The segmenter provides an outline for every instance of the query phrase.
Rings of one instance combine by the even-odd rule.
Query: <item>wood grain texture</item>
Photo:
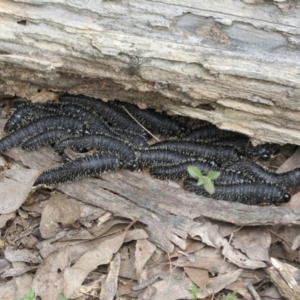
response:
[[[178,0],[149,1],[145,0],[103,1],[93,0],[84,2],[76,0],[2,0],[0,6],[0,96],[17,95],[37,101],[44,101],[57,98],[56,92],[80,93],[105,99],[119,99],[147,106],[166,110],[171,113],[190,116],[211,121],[221,128],[238,131],[249,135],[254,139],[270,142],[300,144],[300,77],[300,50],[300,9],[296,2],[280,1],[232,0],[224,1],[210,0],[182,2]]]
[[[132,220],[136,219],[147,225],[147,231],[151,240],[168,251],[173,249],[173,243],[184,249],[184,239],[189,236],[199,235],[199,229],[201,238],[209,231],[208,227],[212,226],[207,219],[229,222],[239,226],[300,224],[299,211],[289,208],[273,206],[250,206],[242,204],[210,199],[185,191],[176,182],[156,180],[141,172],[120,171],[122,172],[104,174],[103,180],[95,179],[86,179],[76,182],[59,186],[59,190],[79,200],[111,212],[116,216],[121,216]],[[221,244],[212,245],[218,248]]]

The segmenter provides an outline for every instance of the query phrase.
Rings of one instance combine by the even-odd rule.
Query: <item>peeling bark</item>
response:
[[[0,97],[18,95],[38,102],[57,98],[57,92],[81,93],[105,99],[120,99],[182,115],[208,120],[223,128],[241,132],[261,141],[300,144],[300,99],[300,62],[299,58],[300,32],[300,9],[297,2],[253,0],[235,0],[221,1],[211,0],[182,2],[178,0],[148,1],[103,1],[93,0],[84,2],[76,0],[2,0],[0,4]]]

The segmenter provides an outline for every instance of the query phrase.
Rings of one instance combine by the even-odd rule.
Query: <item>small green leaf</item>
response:
[[[187,170],[188,170],[189,175],[193,178],[198,179],[203,176],[200,170],[196,167],[192,166],[188,166]]]
[[[208,181],[204,184],[205,191],[206,190],[209,194],[213,194],[215,191],[214,185],[212,181],[210,180]]]
[[[28,297],[34,298],[35,297],[35,293],[34,289],[31,289],[28,295]]]
[[[200,177],[198,180],[197,185],[201,185],[205,184],[205,178],[204,177]]]
[[[63,294],[59,294],[59,300],[69,300],[69,298],[66,298]]]
[[[207,175],[207,177],[211,179],[211,180],[215,180],[216,179],[220,176],[220,172],[213,171],[209,171]]]

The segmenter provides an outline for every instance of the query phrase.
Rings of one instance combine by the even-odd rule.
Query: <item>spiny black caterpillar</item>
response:
[[[288,202],[291,197],[289,193],[284,189],[279,186],[259,183],[234,184],[228,185],[221,185],[215,184],[215,192],[211,195],[204,189],[203,185],[197,185],[197,181],[193,179],[184,179],[184,189],[209,198],[212,197],[218,200],[224,200],[232,202],[237,202],[247,204],[255,205],[259,204],[264,205],[277,204]]]
[[[136,123],[120,108],[110,104],[97,100],[93,98],[81,95],[75,96],[64,95],[60,97],[59,101],[63,103],[69,103],[76,104],[83,107],[88,108],[92,110],[104,119],[104,121],[108,123],[110,127],[122,129],[124,133],[128,132],[129,133],[131,132],[139,135],[145,137],[147,136],[147,133]]]
[[[145,149],[140,151],[136,150],[135,152],[137,164],[142,167],[146,167],[171,164],[175,162],[181,162],[186,160],[187,158],[185,155],[177,153],[172,151],[168,151],[157,149]]]
[[[210,159],[216,161],[219,165],[229,160],[238,159],[239,157],[238,153],[233,148],[229,147],[223,147],[215,146],[207,144],[203,144],[190,142],[170,141],[163,141],[150,146],[151,149],[170,151],[176,152],[185,155],[189,157],[200,157]]]
[[[117,156],[107,153],[104,154],[96,153],[91,155],[87,155],[71,161],[59,166],[48,170],[41,174],[35,181],[34,186],[42,185],[47,186],[52,186],[76,180],[81,178],[94,176],[105,173],[111,171],[115,171],[121,169],[123,165],[123,163]]]
[[[267,161],[271,158],[272,148],[270,144],[263,144],[255,146],[253,146],[248,138],[247,139],[243,138],[244,139],[231,139],[211,142],[212,145],[223,147],[231,147],[236,150],[239,154],[240,156],[252,158],[258,158],[258,159],[263,161]]]
[[[183,162],[175,163],[162,166],[155,166],[150,168],[150,174],[154,177],[160,179],[180,180],[181,179],[189,178],[190,176],[188,172],[188,167],[191,166],[196,167],[200,170],[202,174],[206,176],[210,171],[221,171],[217,163],[213,161],[199,158],[197,159],[190,159]],[[246,176],[243,176],[234,172],[230,172],[222,171],[217,179],[214,180],[214,183],[218,184],[247,183],[254,182]]]
[[[50,145],[54,144],[64,139],[75,135],[70,132],[66,130],[62,129],[53,129],[48,131],[47,131],[30,138],[25,142],[22,145],[22,149],[25,150],[33,150],[39,148],[43,146]]]
[[[138,106],[132,104],[126,103],[119,101],[112,102],[116,104],[120,107],[126,110],[141,124],[152,133],[158,133],[163,135],[170,136],[178,135],[186,131],[185,126],[181,124],[172,116],[170,116],[165,113],[159,113],[152,109],[139,109]]]
[[[103,135],[89,135],[84,137],[70,138],[66,139],[56,145],[55,150],[59,153],[63,153],[64,149],[68,147],[69,148],[75,151],[84,152],[91,150],[95,150],[99,152],[107,152],[112,153],[120,157],[124,162],[126,168],[133,170],[136,168],[136,159],[135,154],[133,149],[128,142],[119,138],[115,138]]]
[[[297,168],[291,171],[283,173],[277,173],[273,172],[266,168],[250,160],[239,160],[233,161],[227,163],[223,165],[220,171],[233,172],[241,176],[243,176],[255,181],[262,183],[269,183],[278,185],[283,186],[287,189],[289,189],[300,184],[300,168]]]
[[[199,159],[192,159],[186,160],[182,162],[156,166],[151,166],[149,172],[150,170],[150,175],[156,178],[161,179],[179,180],[181,179],[188,178],[189,176],[187,169],[190,166],[194,166],[200,169],[202,173],[202,174],[206,175],[209,171],[213,170],[217,171],[219,168],[217,164],[213,161],[209,161],[205,159],[197,158]]]
[[[61,129],[65,130],[74,134],[82,134],[87,130],[84,124],[77,120],[72,118],[60,117],[51,117],[49,118],[37,121],[26,126],[17,131],[14,132],[0,140],[0,152],[6,151],[13,147],[20,145],[25,141],[30,138],[40,133],[44,132],[48,130],[57,129]]]
[[[214,125],[210,124],[208,125],[203,125],[195,128],[191,130],[184,135],[183,135],[181,139],[187,141],[195,141],[193,142],[199,141],[197,142],[206,141],[212,142],[230,139],[243,139],[248,137],[238,132],[234,132],[220,129]]]
[[[272,176],[251,165],[247,170],[245,158],[243,167],[237,163],[237,169],[233,169],[227,164],[227,160],[236,160],[242,157],[256,157],[269,159],[271,153],[267,145],[253,147],[246,136],[233,132],[221,130],[212,125],[204,124],[186,134],[182,134],[184,127],[172,117],[149,110],[140,110],[135,106],[111,102],[105,103],[89,97],[81,96],[62,96],[59,102],[36,103],[20,100],[15,101],[16,110],[5,126],[7,132],[13,132],[0,141],[0,151],[4,151],[16,145],[22,144],[23,149],[30,149],[47,144],[55,144],[60,143],[57,149],[67,147],[80,151],[93,150],[100,151],[97,158],[91,155],[73,161],[69,159],[66,163],[59,167],[48,171],[41,175],[36,183],[39,185],[43,183],[53,185],[95,174],[103,171],[102,167],[107,166],[107,170],[117,170],[123,166],[133,170],[137,165],[150,167],[150,172],[154,177],[175,179],[187,178],[187,162],[192,162],[201,169],[204,174],[212,170],[218,170],[221,165],[221,174],[214,182],[217,188],[216,197],[224,197],[231,200],[249,203],[250,196],[260,197],[264,203],[278,203],[277,199],[273,194],[278,187],[267,182],[279,182],[282,191],[282,186],[290,187],[300,183],[300,171],[296,170],[279,176]],[[155,144],[149,147],[146,140],[147,134],[124,110],[127,105],[127,110],[140,123],[152,131],[169,136],[175,134],[176,138]],[[249,191],[250,186],[255,189],[256,193]],[[266,191],[262,192],[263,185],[267,186]],[[69,137],[64,141],[60,140],[65,137]],[[110,159],[116,163],[110,164]],[[260,203],[258,198],[254,203]]]

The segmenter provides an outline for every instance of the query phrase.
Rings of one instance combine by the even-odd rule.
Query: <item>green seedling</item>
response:
[[[62,294],[59,295],[59,300],[69,300],[71,299],[67,298]]]
[[[198,298],[197,294],[198,295],[202,291],[200,287],[199,289],[196,285],[192,285],[189,291],[190,295],[191,294],[193,298],[193,300],[197,300]]]
[[[222,297],[222,300],[236,300],[236,291],[232,292],[234,293],[230,293],[227,295]]]
[[[28,294],[25,294],[24,297],[20,298],[19,296],[16,300],[34,300],[35,298],[35,293],[34,289],[31,289]]]
[[[193,178],[198,180],[197,184],[199,185],[203,185],[205,189],[209,194],[213,194],[215,190],[214,186],[213,181],[214,180],[218,178],[220,174],[220,172],[213,171],[209,171],[207,175],[205,176],[204,176],[199,168],[193,166],[189,166],[187,169],[190,176]]]

